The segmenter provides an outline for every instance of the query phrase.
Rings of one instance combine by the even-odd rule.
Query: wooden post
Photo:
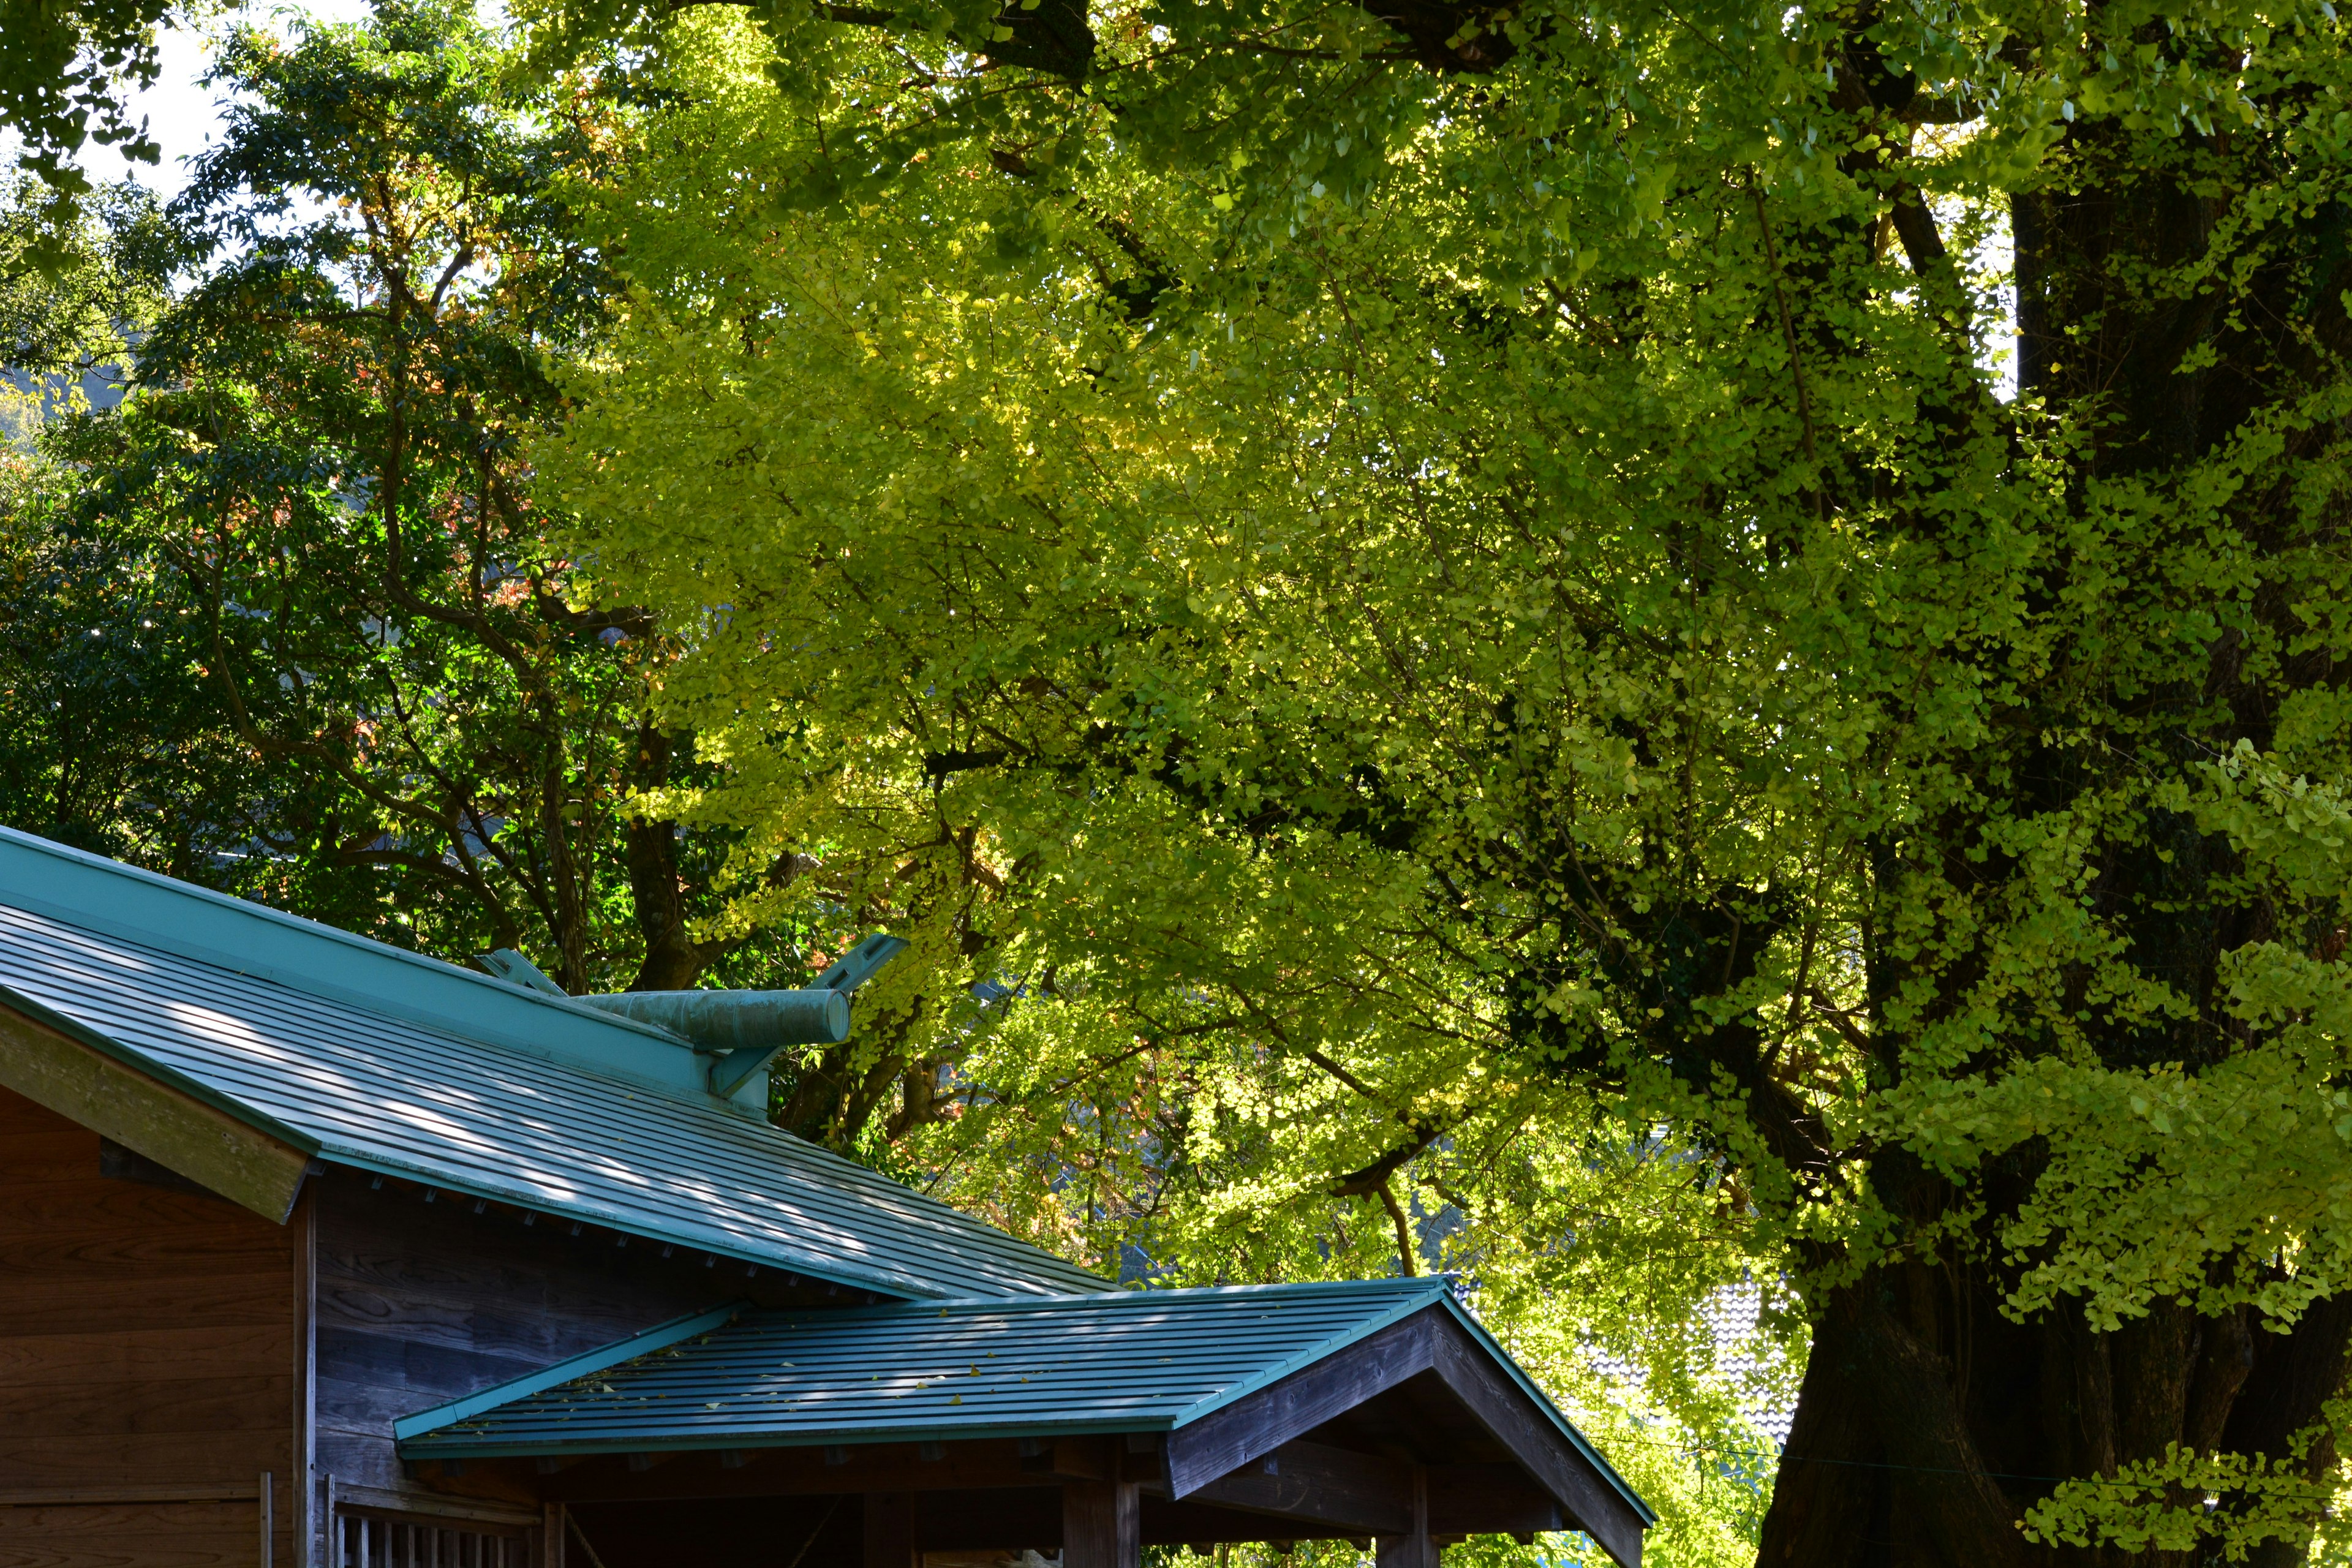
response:
[[[259,1474],[257,1490],[257,1510],[259,1528],[257,1558],[260,1568],[272,1568],[274,1524],[272,1500],[272,1477],[270,1472],[265,1471]]]
[[[544,1507],[541,1538],[541,1568],[565,1568],[567,1522],[564,1503],[549,1501]]]
[[[864,1493],[863,1568],[921,1568],[915,1534],[914,1494],[896,1491]]]
[[[1426,1466],[1412,1466],[1412,1525],[1409,1534],[1382,1538],[1378,1541],[1377,1568],[1438,1568],[1438,1554],[1429,1535],[1429,1506]]]
[[[1139,1489],[1132,1480],[1066,1480],[1063,1484],[1063,1568],[1141,1568]]]
[[[318,1568],[320,1539],[324,1532],[317,1519],[315,1504],[319,1477],[316,1466],[315,1419],[316,1356],[316,1190],[307,1183],[296,1198],[295,1213],[289,1224],[294,1256],[293,1288],[296,1340],[293,1403],[294,1440],[289,1476],[292,1483],[289,1510],[293,1548],[292,1568]]]

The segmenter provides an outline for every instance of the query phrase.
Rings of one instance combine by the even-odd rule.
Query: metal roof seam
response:
[[[424,1458],[438,1454],[468,1458],[520,1458],[544,1452],[583,1455],[641,1452],[681,1452],[744,1446],[747,1438],[761,1438],[761,1447],[815,1447],[850,1439],[861,1444],[908,1443],[942,1436],[935,1424],[924,1423],[889,1428],[811,1428],[786,1435],[730,1428],[722,1434],[667,1438],[633,1436],[624,1438],[591,1439],[557,1436],[532,1442],[465,1445],[427,1436],[399,1445],[404,1456]],[[1007,1423],[954,1431],[953,1441],[986,1441],[1041,1435],[1076,1436],[1171,1429],[1162,1419],[1114,1417],[1042,1427],[1036,1423]]]
[[[631,1358],[650,1354],[731,1321],[751,1304],[740,1301],[698,1313],[686,1315],[520,1377],[418,1414],[394,1419],[395,1439],[417,1436],[578,1377],[591,1375]]]
[[[397,1019],[0,904],[0,994],[89,1046],[309,1154],[524,1208],[585,1219],[611,1229],[887,1295],[931,1299],[992,1293],[1063,1294],[1096,1282],[1088,1272],[827,1152],[664,1086],[453,1034],[445,1026]]]
[[[0,1003],[127,1066],[132,1067],[215,1110],[313,1155],[320,1146],[315,1139],[211,1088],[205,1083],[0,983]]]

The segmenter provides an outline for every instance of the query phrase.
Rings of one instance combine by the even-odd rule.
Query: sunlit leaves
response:
[[[1917,5],[1874,14],[1727,5],[1527,9],[1501,71],[1441,74],[1350,13],[1109,8],[1087,88],[821,26],[784,39],[704,17],[670,33],[626,176],[580,192],[640,289],[541,464],[578,511],[593,573],[701,627],[663,695],[731,771],[681,807],[818,859],[836,884],[907,886],[909,927],[943,932],[920,984],[944,1111],[896,1150],[1043,1233],[1202,1279],[1458,1263],[1559,1383],[1604,1320],[1671,1347],[1673,1316],[1747,1271],[1811,1303],[1907,1260],[1978,1272],[2012,1316],[2080,1311],[2103,1329],[2179,1301],[2288,1321],[2352,1281],[2340,1038],[2324,999],[2344,951],[2338,802],[2347,764],[2342,416],[2344,145],[2308,106],[2352,88],[2340,27],[2323,10]],[[2011,226],[2121,211],[2117,237],[2008,269]],[[1696,1431],[1726,1418],[1664,1350],[1654,1381]],[[2003,382],[2017,289],[2042,313],[2019,395]],[[1887,1198],[1888,1169],[1939,1178],[1936,1205]]]

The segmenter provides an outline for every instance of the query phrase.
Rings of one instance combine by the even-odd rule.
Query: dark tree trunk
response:
[[[625,851],[635,914],[646,949],[630,990],[636,991],[680,990],[693,986],[709,965],[730,951],[731,942],[697,942],[689,932],[685,885],[678,860],[679,825],[670,820],[632,816],[625,826]],[[674,742],[647,717],[641,724],[637,739],[635,778],[639,788],[658,788],[670,781],[674,754]]]
[[[2323,1402],[2345,1389],[2352,1302],[2322,1302],[2286,1335],[2249,1329],[2242,1311],[2210,1319],[2170,1301],[2111,1333],[2093,1333],[2072,1313],[2021,1325],[1999,1313],[2000,1291],[1978,1270],[1909,1263],[1875,1271],[1836,1295],[1820,1323],[1758,1559],[1759,1568],[1993,1568],[2045,1563],[2058,1568],[2201,1568],[2196,1553],[2032,1545],[2017,1526],[2026,1509],[2053,1490],[2053,1479],[2113,1473],[2118,1465],[2162,1458],[2168,1443],[2211,1451],[2286,1453],[2290,1436],[2318,1421]],[[2305,1542],[2268,1542],[2248,1560],[2263,1568],[2287,1568],[2305,1562]],[[2333,1447],[2322,1441],[2305,1467],[2316,1484],[2335,1462]]]
[[[1911,1247],[1818,1300],[1811,1356],[1761,1542],[1759,1568],[1998,1568],[2040,1563],[2096,1568],[2203,1568],[2202,1553],[2032,1544],[2018,1524],[2062,1478],[2093,1478],[2182,1448],[2285,1458],[2346,1387],[2352,1361],[2352,1299],[2321,1300],[2283,1332],[2238,1307],[2214,1317],[2166,1299],[2109,1332],[2093,1331],[2072,1301],[2022,1324],[2006,1315],[1999,1228],[2042,1173],[2035,1156],[1979,1174],[1973,1247],[1926,1239],[1951,1217],[1954,1195],[1896,1149],[1873,1157],[1872,1189],[1915,1239]],[[2171,290],[2146,280],[2197,260],[2229,227],[2239,194],[2280,179],[2289,154],[2259,132],[2156,133],[2086,120],[2065,132],[2065,177],[2011,196],[2019,392],[2097,434],[2074,458],[2080,484],[2116,479],[2158,488],[2238,437],[2250,422],[2336,377],[2352,342],[2341,289],[2351,267],[2332,217],[2312,216],[2269,230],[2237,283]],[[2228,890],[2244,869],[2227,843],[2148,810],[2141,835],[2119,834],[2097,854],[2091,899],[2138,965],[2208,1005],[2199,1017],[2092,1026],[2095,1048],[2110,1068],[2214,1065],[2244,1043],[2211,1005],[2222,955],[2254,941],[2294,939],[2296,913]],[[1902,906],[1906,854],[1918,856],[1923,880],[1980,885],[2006,874],[1996,862],[1957,860],[1984,844],[1988,823],[2066,810],[2107,784],[2043,742],[1993,739],[1980,759],[1955,759],[1982,784],[1983,816],[1937,822],[1871,869],[1889,909]],[[2243,738],[2267,749],[2283,689],[2335,682],[2316,667],[2249,675],[2226,636],[2169,691],[2138,690],[2110,705],[2141,727],[2115,740],[2116,755],[2218,755]],[[2342,437],[2333,427],[2295,434],[2273,465],[2232,502],[2228,521],[2257,557],[2305,546],[2289,531],[2301,504],[2288,490],[2292,468]],[[2053,549],[2028,611],[2053,628],[2051,687],[2100,694],[2107,669],[2095,633],[2076,646],[2065,605],[2070,558]],[[1990,726],[1994,736],[2032,736],[2048,720],[2022,696]],[[2260,1568],[2304,1563],[2308,1541],[2272,1541],[2252,1553]],[[1882,951],[1866,960],[1874,999],[1906,983]],[[2323,1436],[2299,1462],[2315,1484],[2334,1469],[2336,1454]],[[1905,95],[1862,72],[1849,96],[1895,105]],[[2300,629],[2286,605],[2256,605],[2287,644]],[[1901,1073],[1901,1041],[1890,1035],[1871,1044],[1888,1077]],[[1965,991],[1971,961],[1963,956],[1940,975],[1945,994]]]

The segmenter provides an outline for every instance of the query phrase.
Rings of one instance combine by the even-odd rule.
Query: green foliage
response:
[[[260,806],[289,784],[282,777],[254,777],[251,760],[235,746],[208,692],[184,671],[190,640],[187,615],[148,559],[71,519],[71,478],[37,456],[0,451],[0,812],[13,826],[208,883],[220,879],[215,858],[242,848],[255,826],[234,804]]]
[[[121,147],[127,156],[153,163],[160,149],[127,119],[124,89],[152,84],[157,74],[156,30],[172,8],[158,0],[0,0],[0,127],[17,132],[25,145],[18,160],[57,195],[49,215],[58,244],[39,246],[33,258],[45,267],[66,260],[70,247],[64,236],[79,216],[74,198],[90,188],[69,160],[87,142]]]
[[[2335,1489],[2315,1489],[2308,1472],[2308,1450],[2318,1434],[2311,1432],[2284,1456],[2199,1455],[2171,1445],[2161,1457],[2124,1467],[2114,1478],[2068,1480],[2027,1512],[2027,1529],[2039,1541],[2085,1546],[2095,1541],[2112,1542],[2126,1552],[2206,1552],[2208,1561],[2243,1562],[2268,1542],[2298,1542],[2312,1533],[2311,1516],[2321,1508],[2335,1513],[2340,1497]],[[2341,1514],[2322,1526],[2314,1562],[2342,1561]],[[2344,1413],[2339,1403],[2329,1414],[2328,1428],[2340,1435]]]
[[[2164,1441],[2299,1458],[2307,1504],[2337,1466],[2317,1411],[2340,1373],[2352,1178],[2344,1020],[2345,580],[2352,56],[2332,11],[2269,5],[1443,7],[1443,29],[1349,10],[1153,5],[1094,13],[1100,45],[1083,83],[818,13],[688,17],[665,36],[625,170],[578,193],[637,286],[562,439],[535,447],[597,591],[651,605],[685,640],[660,698],[725,773],[663,806],[740,835],[747,868],[800,856],[815,874],[740,900],[728,921],[814,920],[852,897],[919,939],[886,996],[912,1021],[864,1064],[903,1099],[877,1136],[947,1190],[1043,1233],[1196,1279],[1460,1265],[1507,1338],[1571,1392],[1577,1344],[1622,1331],[1695,1441],[1719,1442],[1724,1409],[1673,1331],[1714,1288],[1753,1274],[1840,1338],[1819,1398],[1861,1402],[1820,1488],[1891,1485],[1925,1561],[2011,1562],[2045,1477],[2161,1458]],[[2246,1334],[2249,1390],[2092,1450],[1984,1413],[2038,1399],[2066,1315],[2186,1389],[2204,1335]]]
[[[166,220],[131,196],[108,197],[77,269],[0,297],[26,363],[71,365],[137,342],[137,388],[121,408],[49,424],[10,517],[8,694],[22,718],[8,756],[9,821],[460,961],[490,945],[527,947],[573,989],[688,983],[712,963],[796,964],[790,945],[691,942],[682,919],[706,893],[714,848],[625,808],[634,789],[698,766],[644,710],[644,668],[666,657],[649,616],[567,605],[568,564],[548,549],[517,441],[559,405],[546,364],[600,322],[610,280],[549,193],[561,169],[597,158],[594,112],[531,88],[467,6],[389,6],[367,26],[298,26],[291,45],[257,30],[233,35],[220,55],[215,85],[238,95],[227,132]],[[179,298],[160,298],[173,263],[198,268]]]
[[[28,179],[0,179],[0,364],[23,374],[73,373],[124,363],[131,342],[150,328],[168,297],[171,274],[180,259],[175,237],[152,195],[132,184],[104,187],[78,207],[62,233],[54,197]],[[46,272],[33,265],[45,246],[56,249]]]

